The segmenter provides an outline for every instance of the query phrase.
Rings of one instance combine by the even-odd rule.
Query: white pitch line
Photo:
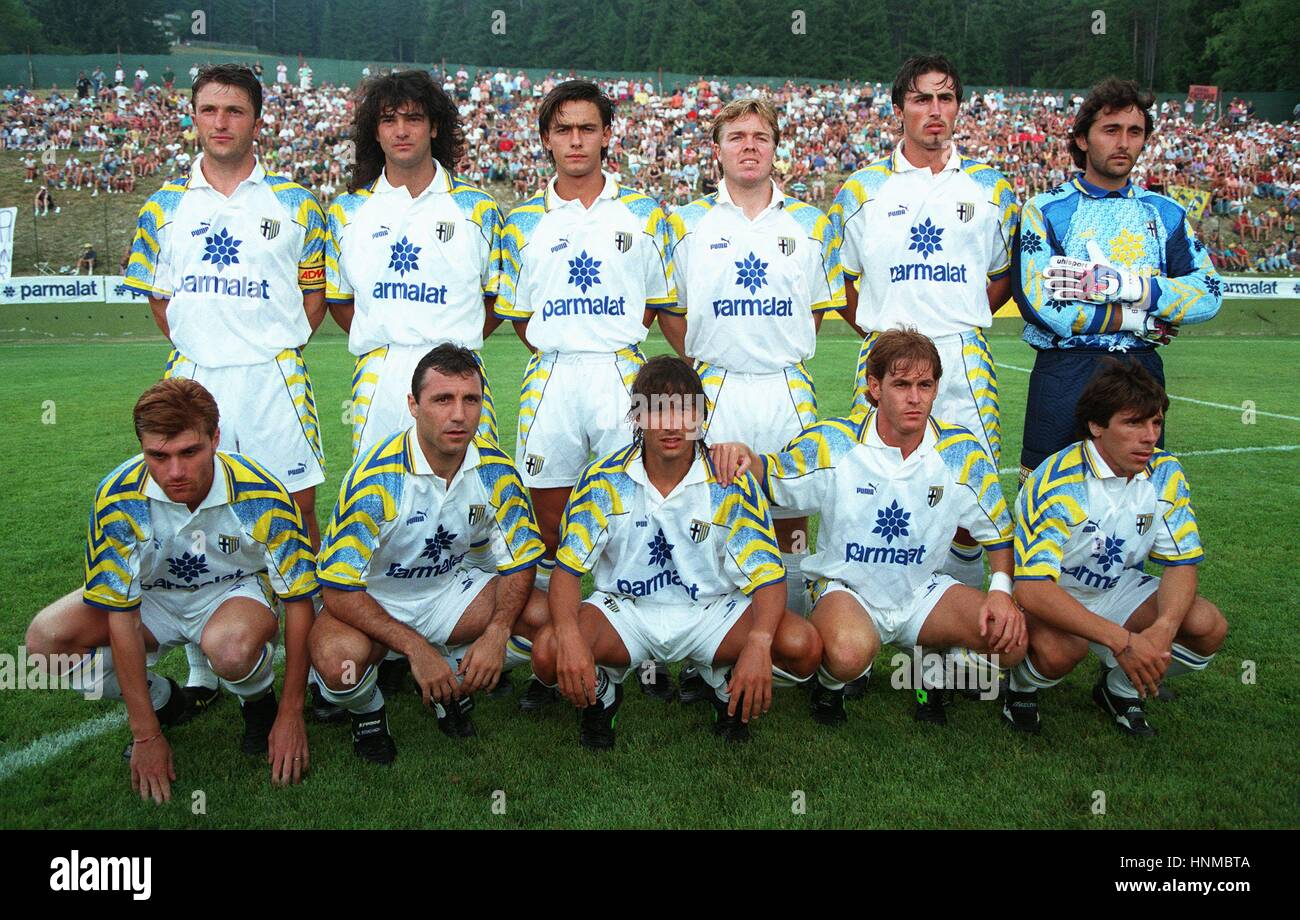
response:
[[[0,757],[0,784],[19,772],[34,767],[43,766],[75,746],[126,724],[127,714],[124,706],[95,719],[90,720],[62,731],[41,737],[24,748],[11,752]],[[274,660],[277,664],[284,660],[283,645],[277,645]]]
[[[1239,413],[1247,411],[1244,406],[1218,403],[1172,394],[1168,394],[1170,399],[1182,401],[1203,406],[1223,409]],[[1291,421],[1300,422],[1300,417],[1265,411],[1256,409],[1252,410],[1257,415]],[[1019,366],[998,362],[997,367],[1031,374],[1031,369]]]
[[[0,758],[0,784],[22,770],[43,765],[83,742],[124,725],[127,720],[127,714],[123,708],[63,731],[42,737],[25,747]]]
[[[1179,452],[1174,455],[1180,459],[1190,457],[1223,455],[1247,453],[1272,452],[1290,452],[1300,450],[1300,443],[1290,445],[1254,446],[1197,450]],[[999,469],[1000,476],[1019,472],[1020,468],[1017,466]]]

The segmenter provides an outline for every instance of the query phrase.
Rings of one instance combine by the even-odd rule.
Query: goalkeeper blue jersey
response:
[[[1205,322],[1218,314],[1223,286],[1206,249],[1195,237],[1184,208],[1171,198],[1128,184],[1114,192],[1093,185],[1080,176],[1034,197],[1024,206],[1013,250],[1013,294],[1026,322],[1022,338],[1034,348],[1103,348],[1115,351],[1152,347],[1133,332],[1121,331],[1123,302],[1098,303],[1054,300],[1043,285],[1042,271],[1056,254],[1089,261],[1088,243],[1096,242],[1110,262],[1150,278],[1152,314],[1177,325]]]

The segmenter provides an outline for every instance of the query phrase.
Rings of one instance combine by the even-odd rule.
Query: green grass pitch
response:
[[[751,745],[728,749],[707,732],[708,707],[663,706],[629,688],[615,751],[595,756],[577,746],[575,714],[565,703],[526,719],[507,701],[479,700],[479,738],[458,745],[445,738],[414,696],[389,703],[400,758],[391,769],[376,769],[354,759],[345,727],[308,725],[313,769],[299,788],[273,789],[267,766],[236,751],[241,719],[230,696],[206,717],[171,732],[178,774],[172,804],[160,808],[133,797],[120,752],[127,736],[119,702],[86,702],[70,692],[0,691],[0,827],[281,828],[473,827],[478,828],[639,827],[1051,827],[1055,828],[1294,827],[1300,820],[1295,714],[1300,692],[1293,635],[1300,590],[1285,553],[1294,537],[1300,416],[1295,383],[1300,337],[1185,335],[1164,354],[1174,401],[1169,418],[1169,447],[1184,458],[1207,552],[1201,591],[1221,606],[1232,627],[1225,647],[1206,673],[1178,681],[1179,700],[1150,706],[1159,738],[1136,744],[1110,726],[1088,697],[1096,663],[1090,660],[1043,700],[1044,733],[1029,740],[1003,728],[995,704],[958,701],[945,731],[912,723],[910,694],[890,687],[892,649],[883,650],[867,698],[849,704],[849,723],[836,732],[812,724],[800,691],[778,691],[773,711],[757,723]],[[0,345],[6,377],[0,445],[9,528],[2,543],[8,582],[0,598],[0,653],[15,655],[34,611],[78,584],[90,490],[111,467],[139,449],[128,424],[132,403],[161,370],[166,345],[158,340]],[[319,494],[320,517],[327,518],[347,462],[348,432],[342,420],[352,367],[342,337],[326,335],[308,348],[328,457],[329,477]],[[1028,376],[1033,354],[1000,322],[992,343],[1001,371],[1004,471],[1016,466]],[[823,335],[813,366],[824,416],[846,409],[858,342],[849,335]],[[513,449],[516,389],[526,353],[506,328],[484,349],[506,448]],[[1250,329],[1293,333],[1294,303],[1263,311],[1248,302],[1226,310],[1221,330],[1238,329],[1245,314],[1263,318]],[[185,660],[178,650],[162,661],[161,671],[183,679]],[[1093,813],[1098,791],[1105,795],[1105,814]],[[656,333],[647,351],[668,350]],[[1014,492],[1016,474],[1005,473],[1003,487]],[[200,790],[206,813],[192,813]]]

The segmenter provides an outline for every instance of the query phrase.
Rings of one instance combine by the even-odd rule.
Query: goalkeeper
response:
[[[1047,457],[1072,443],[1074,410],[1078,397],[1105,356],[1117,352],[1129,352],[1164,386],[1163,364],[1156,348],[1169,344],[1181,326],[1213,319],[1221,305],[1221,284],[1204,246],[1196,240],[1184,208],[1172,199],[1132,184],[1129,176],[1152,133],[1154,96],[1133,82],[1110,78],[1093,87],[1080,108],[1070,134],[1070,154],[1082,172],[1066,184],[1033,197],[1024,208],[1013,252],[1013,294],[1026,321],[1023,337],[1037,352],[1030,382],[1021,457],[1021,483]]]

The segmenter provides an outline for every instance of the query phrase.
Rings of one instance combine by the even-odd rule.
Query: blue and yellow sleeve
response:
[[[1065,548],[1074,527],[1086,520],[1086,504],[1083,475],[1083,460],[1080,445],[1075,445],[1048,458],[1029,478],[1021,488],[1018,499],[1014,541],[1014,578],[1021,580],[1058,580]]]
[[[1151,480],[1157,495],[1160,521],[1155,523],[1156,529],[1155,542],[1149,557],[1154,562],[1167,566],[1198,564],[1204,560],[1204,554],[1195,513],[1191,501],[1189,485],[1180,463],[1174,456],[1163,451],[1157,451],[1151,462]]]
[[[572,493],[565,509],[560,528],[560,543],[556,558],[556,565],[579,577],[591,571],[608,540],[611,517],[625,513],[624,502],[615,484],[600,468],[598,462],[588,466]]]
[[[317,577],[322,586],[344,590],[364,590],[372,557],[379,546],[385,525],[396,518],[406,471],[406,432],[386,439],[357,461],[344,477],[337,502],[322,538],[317,564]]]
[[[110,611],[130,611],[141,604],[140,569],[140,546],[148,532],[148,501],[141,491],[146,473],[144,460],[138,459],[121,466],[107,477],[97,489],[88,520],[82,598],[87,605]]]
[[[739,590],[748,596],[763,586],[783,582],[786,576],[775,534],[769,505],[753,476],[746,474],[721,491],[715,519],[727,529],[726,550],[727,566]]]
[[[481,459],[478,471],[482,485],[489,498],[496,532],[494,542],[499,548],[496,569],[499,574],[506,575],[534,566],[545,552],[531,504],[513,463],[500,449],[479,438],[476,442]]]

